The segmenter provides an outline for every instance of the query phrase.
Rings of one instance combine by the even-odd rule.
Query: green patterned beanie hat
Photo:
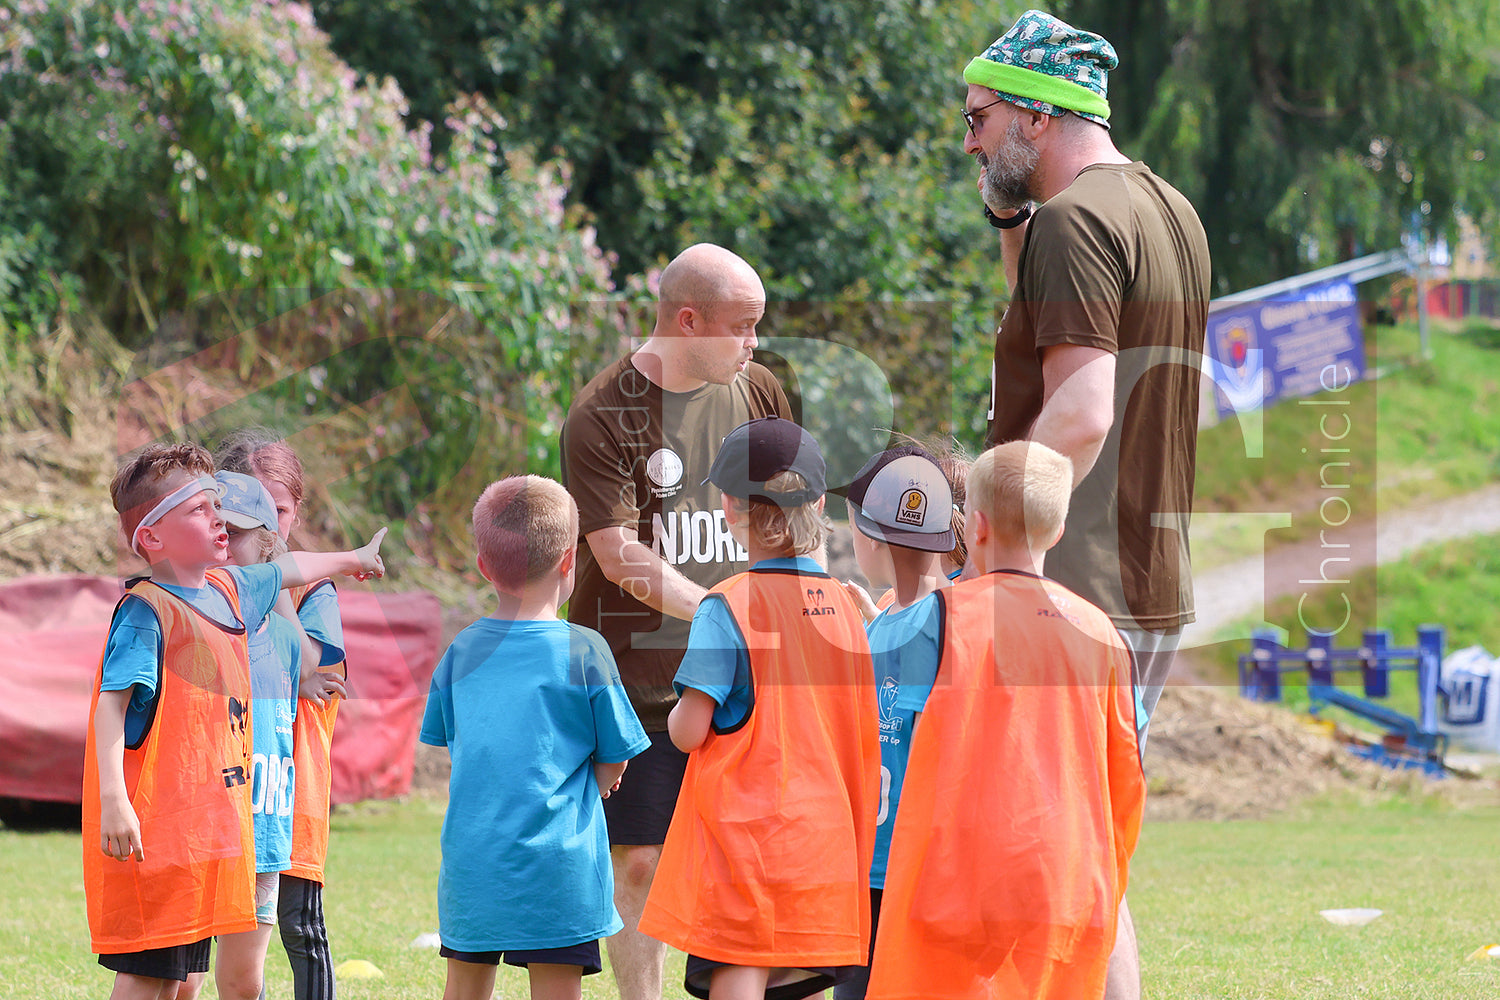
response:
[[[969,63],[963,74],[965,82],[993,89],[999,97],[1025,108],[1056,117],[1068,110],[1108,128],[1110,109],[1106,99],[1108,71],[1118,66],[1118,57],[1111,44],[1098,35],[1077,29],[1037,9],[1024,13],[1009,30]]]

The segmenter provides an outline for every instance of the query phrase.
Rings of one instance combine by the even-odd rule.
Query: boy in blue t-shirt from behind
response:
[[[941,613],[934,591],[950,584],[941,560],[955,548],[952,490],[937,459],[917,445],[904,445],[884,451],[867,462],[844,492],[848,503],[857,565],[873,587],[890,587],[891,602],[882,606],[866,624],[880,706],[881,791],[870,880],[873,949],[895,820],[917,713],[896,707],[904,667],[908,675],[915,669],[931,677],[941,657]],[[868,965],[834,987],[834,1000],[863,1000],[868,981]],[[858,601],[857,584],[848,583],[852,598]]]
[[[617,787],[628,761],[650,744],[629,702],[608,645],[599,633],[558,619],[558,609],[572,593],[579,520],[576,505],[560,484],[540,476],[517,476],[493,483],[481,495],[472,513],[479,571],[494,587],[499,609],[458,634],[435,669],[420,735],[422,742],[449,748],[452,763],[449,804],[441,835],[442,856],[438,889],[440,953],[448,962],[445,1000],[485,1000],[492,995],[498,963],[528,968],[533,1000],[574,1000],[581,996],[581,976],[602,971],[598,941],[623,927],[613,902],[613,877],[601,799]]]

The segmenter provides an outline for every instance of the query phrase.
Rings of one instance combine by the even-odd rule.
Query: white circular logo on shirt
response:
[[[648,460],[646,469],[648,477],[658,487],[669,488],[677,485],[682,480],[684,465],[680,457],[671,449],[663,448],[653,453]]]

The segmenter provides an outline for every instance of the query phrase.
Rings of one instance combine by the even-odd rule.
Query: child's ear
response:
[[[159,551],[163,545],[163,541],[149,525],[138,529],[137,538],[140,550]]]
[[[987,515],[982,511],[975,511],[968,514],[968,522],[971,527],[974,542],[979,545],[985,544],[991,537],[991,527]]]
[[[494,583],[493,578],[487,567],[482,555],[476,555],[476,566],[479,572],[484,579],[492,584]]]
[[[562,556],[559,563],[558,570],[560,574],[565,575],[571,574],[576,566],[577,548],[576,544],[567,549]]]

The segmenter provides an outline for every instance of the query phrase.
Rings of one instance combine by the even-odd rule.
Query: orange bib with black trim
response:
[[[1058,584],[1027,574],[1000,571],[936,592],[943,607],[943,651],[935,684],[915,728],[895,826],[868,993],[869,1000],[1082,1000],[1101,997],[1130,859],[1139,834],[1145,789],[1137,748],[1130,654],[1103,612]]]
[[[879,794],[878,710],[869,651],[860,614],[837,582],[826,576],[770,568],[739,574],[714,587],[708,600],[725,600],[748,646],[754,700],[747,719],[732,731],[714,732],[692,753],[640,925],[641,932],[698,956],[736,965],[804,967],[864,964],[868,955],[869,902],[868,883]]]
[[[138,746],[124,748],[125,787],[140,824],[144,861],[118,861],[101,853],[99,772],[94,725],[103,665],[96,674],[87,735],[83,793],[83,862],[85,891],[93,951],[102,954],[125,953],[192,943],[214,935],[247,931],[255,926],[255,862],[251,802],[251,688],[245,632],[218,626],[162,587],[145,580],[132,588],[129,595],[145,601],[155,612],[163,633],[154,714]],[[208,583],[224,593],[237,618],[240,614],[237,587],[227,571],[209,570]]]
[[[294,765],[295,781],[291,862],[286,874],[320,883],[324,882],[324,868],[328,849],[331,784],[331,741],[341,699],[335,698],[321,706],[312,700],[298,698],[294,732]],[[290,590],[293,603],[300,612],[308,594],[326,581],[320,581]],[[318,669],[337,672],[347,677],[347,663],[339,663]]]

